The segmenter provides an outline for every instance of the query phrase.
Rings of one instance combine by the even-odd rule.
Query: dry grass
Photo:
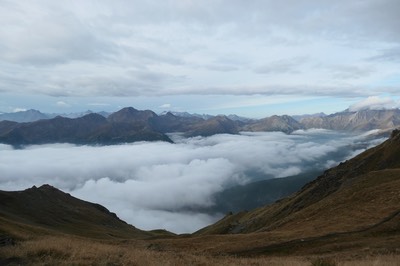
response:
[[[48,236],[43,238],[21,242],[14,246],[4,247],[0,248],[0,264],[19,265],[19,264],[38,265],[142,265],[150,266],[169,265],[252,265],[273,265],[300,266],[304,265],[327,266],[348,266],[365,265],[369,266],[382,265],[399,265],[400,255],[381,255],[374,257],[343,261],[343,258],[337,257],[324,258],[314,257],[266,257],[246,258],[231,256],[213,256],[206,254],[197,254],[190,252],[185,252],[157,251],[157,246],[151,246],[147,247],[148,243],[143,241],[101,241],[67,236],[59,237]]]
[[[271,258],[267,257],[263,258],[239,258],[231,256],[215,256],[177,252],[162,252],[149,249],[137,243],[123,242],[102,242],[85,239],[81,239],[69,237],[47,237],[41,239],[26,241],[14,246],[4,247],[0,249],[0,258],[6,259],[16,265],[20,264],[39,265],[146,265],[153,266],[166,265],[255,265],[285,265],[290,266],[305,265],[309,265],[308,260],[301,258],[279,258],[275,257]]]
[[[392,255],[388,255],[384,256],[374,257],[362,259],[355,261],[349,261],[340,263],[337,265],[344,266],[383,266],[381,265],[388,266],[399,266],[400,264],[400,256]]]

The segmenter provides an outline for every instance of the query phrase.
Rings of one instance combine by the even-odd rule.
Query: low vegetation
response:
[[[381,255],[372,257],[358,258],[328,257],[330,258],[318,257],[279,257],[275,256],[269,257],[259,257],[249,258],[223,255],[213,256],[207,254],[164,251],[157,251],[153,245],[147,245],[145,241],[103,241],[67,236],[48,236],[16,243],[15,245],[0,247],[0,265],[148,265],[150,266],[169,265],[267,265],[300,266],[304,265],[321,266],[346,266],[365,265],[369,266],[378,265],[397,265],[400,260],[400,255]]]
[[[147,265],[151,266],[166,265],[270,265],[309,265],[308,261],[303,258],[239,258],[232,256],[211,256],[204,254],[193,254],[181,252],[162,252],[154,250],[154,247],[144,244],[144,242],[132,242],[128,241],[122,242],[113,242],[98,241],[69,237],[45,237],[18,243],[17,245],[4,247],[0,249],[1,265],[5,264],[14,265],[24,264],[35,265]]]

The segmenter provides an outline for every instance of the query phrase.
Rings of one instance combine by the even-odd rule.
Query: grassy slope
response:
[[[273,178],[254,182],[244,185],[235,186],[217,193],[215,197],[215,207],[211,208],[213,211],[222,213],[237,212],[254,209],[274,202],[277,200],[288,196],[302,188],[304,185],[313,180],[322,172],[320,171],[311,171],[309,172],[282,178]]]
[[[115,214],[111,213],[105,208],[100,205],[91,203],[77,199],[50,186],[45,185],[39,188],[34,187],[23,191],[11,192],[0,191],[0,232],[22,238],[28,234],[33,235],[46,233],[62,233],[97,238],[143,238],[153,235],[147,232],[142,231],[126,223],[118,218]]]

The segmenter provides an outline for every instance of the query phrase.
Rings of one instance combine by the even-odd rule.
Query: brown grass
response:
[[[157,246],[148,246],[148,242],[142,241],[103,241],[65,236],[60,237],[50,236],[21,242],[14,246],[9,246],[0,248],[0,265],[10,263],[10,265],[28,264],[29,265],[110,265],[147,265],[151,266],[168,265],[252,265],[280,265],[293,266],[312,265],[325,266],[339,265],[348,266],[365,265],[369,266],[380,265],[399,265],[400,255],[380,255],[375,257],[356,259],[345,261],[339,257],[322,258],[316,257],[265,257],[247,258],[231,256],[213,256],[206,254],[200,254],[183,252],[157,251]]]
[[[309,264],[306,259],[298,258],[239,258],[232,256],[211,256],[204,254],[195,254],[179,252],[161,252],[151,249],[156,247],[146,248],[143,243],[131,242],[104,242],[68,237],[48,237],[44,238],[22,242],[15,246],[3,247],[0,251],[0,258],[8,259],[11,262],[33,265],[147,265],[151,266],[168,265],[267,265],[285,265],[292,266]]]

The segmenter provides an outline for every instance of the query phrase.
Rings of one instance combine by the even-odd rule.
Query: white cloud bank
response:
[[[262,178],[280,177],[297,174],[312,168],[323,168],[346,158],[355,151],[348,149],[349,145],[364,141],[364,136],[351,136],[323,130],[312,131],[300,131],[291,135],[280,133],[244,133],[240,135],[217,135],[206,138],[183,139],[175,135],[176,144],[157,142],[143,142],[131,144],[101,147],[77,146],[66,144],[31,146],[23,150],[14,150],[6,145],[0,145],[0,186],[2,190],[16,190],[48,183],[79,198],[102,204],[128,222],[142,229],[164,228],[179,233],[194,231],[215,221],[222,215],[210,215],[193,211],[197,208],[213,206],[213,195],[226,187]]]
[[[400,101],[396,101],[389,97],[388,97],[371,96],[367,98],[350,106],[349,109],[350,111],[371,110],[383,110],[388,109],[399,108],[400,106]]]

